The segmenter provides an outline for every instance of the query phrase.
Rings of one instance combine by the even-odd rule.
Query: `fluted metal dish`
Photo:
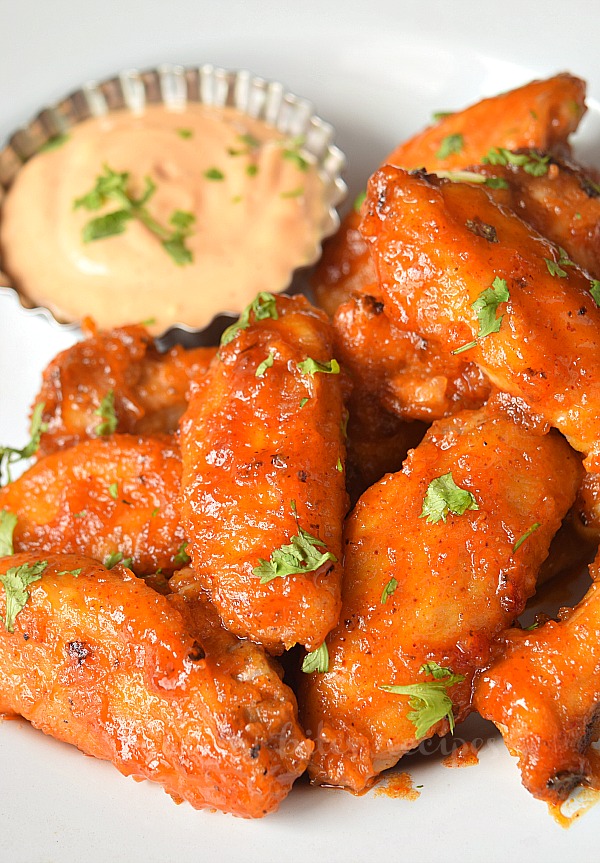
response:
[[[291,272],[288,290],[296,291],[302,288],[302,274],[321,256],[321,242],[339,228],[338,207],[347,194],[347,187],[341,176],[346,163],[344,155],[333,143],[334,128],[314,113],[310,102],[287,91],[281,83],[266,80],[246,70],[229,70],[211,65],[188,67],[168,64],[144,71],[130,69],[101,82],[90,82],[57,103],[42,110],[29,124],[13,133],[0,153],[0,204],[23,164],[54,139],[67,133],[71,127],[88,118],[123,109],[141,112],[146,104],[162,103],[171,108],[181,108],[190,103],[233,107],[274,127],[284,134],[303,138],[302,153],[313,158],[324,180],[326,214],[312,255],[304,266]],[[241,310],[224,308],[204,329],[191,327],[182,322],[174,322],[158,339],[165,346],[178,342],[195,345],[213,343]],[[49,324],[61,325],[49,310],[45,310]],[[23,306],[29,305],[27,299],[20,295]]]

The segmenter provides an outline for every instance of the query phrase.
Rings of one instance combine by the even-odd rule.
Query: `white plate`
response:
[[[25,0],[3,5],[0,62],[0,141],[38,108],[92,78],[101,78],[128,66],[152,66],[164,61],[246,67],[313,100],[316,110],[338,128],[338,143],[348,154],[351,195],[362,189],[369,171],[399,141],[426,123],[434,110],[455,108],[536,77],[567,69],[588,78],[591,111],[579,141],[579,152],[591,162],[600,136],[600,62],[597,48],[600,8],[584,0],[535,4],[506,0],[499,6],[473,2],[310,0],[297,3],[242,0],[210,6],[193,0],[178,0],[173,4],[135,0],[56,0],[53,4]],[[597,859],[600,806],[565,832],[520,785],[518,769],[496,735],[482,747],[479,766],[458,770],[444,768],[439,754],[401,763],[423,789],[415,802],[366,794],[358,799],[343,793],[298,786],[276,814],[256,824],[173,804],[160,788],[122,778],[115,769],[49,739],[20,721],[0,723],[0,860],[4,863],[142,861],[149,863],[243,860],[247,863],[389,860],[443,861],[545,861]],[[68,330],[50,335],[42,319],[18,314],[12,300],[0,292],[0,441],[20,442],[25,438],[27,409],[46,359],[75,338]],[[489,727],[472,722],[458,736],[489,735]]]

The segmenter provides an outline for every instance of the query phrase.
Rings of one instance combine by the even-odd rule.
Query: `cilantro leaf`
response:
[[[14,554],[13,535],[17,522],[17,516],[7,510],[2,510],[0,513],[0,558]]]
[[[496,316],[496,312],[499,304],[508,301],[510,297],[506,281],[496,276],[491,287],[484,290],[471,305],[477,316],[479,323],[479,330],[474,340],[452,351],[456,355],[476,346],[477,342],[488,335],[499,331],[501,326],[504,315]]]
[[[356,213],[360,214],[362,206],[365,200],[367,195],[366,191],[361,191],[357,196],[354,201],[353,208]]]
[[[92,242],[123,234],[129,221],[137,219],[160,240],[162,246],[176,264],[181,265],[192,262],[193,257],[185,242],[195,221],[193,214],[178,210],[174,211],[169,220],[170,228],[165,227],[152,217],[146,206],[156,190],[156,185],[150,177],[145,178],[144,191],[138,199],[128,191],[130,176],[129,172],[117,172],[105,164],[102,173],[96,177],[95,185],[89,192],[74,201],[74,208],[83,208],[93,212],[114,201],[119,207],[115,210],[88,221],[82,229],[82,238],[85,243]],[[186,130],[178,130],[180,134]]]
[[[77,577],[81,574],[82,570],[82,568],[76,568],[78,569],[60,571],[56,573],[57,576],[64,575],[72,575],[73,577]]]
[[[118,482],[114,482],[109,485],[108,490],[110,496],[113,500],[117,500],[118,496]]]
[[[291,199],[299,197],[304,194],[304,187],[300,186],[292,190],[286,191],[280,193],[280,198],[285,199]]]
[[[309,376],[313,376],[317,373],[331,374],[336,375],[340,373],[340,367],[337,361],[333,359],[325,363],[324,364],[309,357],[306,360],[297,364],[297,368],[301,371],[302,374]]]
[[[260,583],[265,584],[278,577],[285,577],[290,575],[307,573],[316,571],[328,561],[337,562],[337,558],[330,552],[319,553],[316,549],[325,547],[325,543],[298,526],[298,534],[292,537],[289,545],[284,545],[272,552],[269,561],[259,558],[259,565],[253,569],[253,574],[260,577]]]
[[[590,293],[596,305],[600,307],[600,280],[591,279],[591,284]]]
[[[515,153],[503,147],[492,147],[482,160],[482,164],[501,165],[503,166],[512,165],[523,168],[523,170],[533,176],[544,176],[548,171],[550,160],[550,155],[543,156],[532,150],[525,153]]]
[[[421,739],[440,721],[447,718],[452,732],[455,726],[452,701],[447,692],[448,688],[465,680],[463,675],[453,673],[450,669],[441,667],[436,662],[430,662],[421,666],[419,673],[432,676],[433,681],[402,686],[386,685],[378,688],[391,693],[410,696],[409,705],[412,709],[406,716],[415,726],[416,736]]]
[[[215,167],[211,167],[204,172],[203,176],[207,179],[213,181],[223,181],[225,178],[225,174],[219,169]]]
[[[515,543],[513,547],[513,552],[516,552],[521,546],[542,524],[538,522],[535,522]]]
[[[428,487],[423,503],[422,511],[419,517],[422,518],[426,517],[428,523],[436,523],[441,520],[445,523],[448,512],[458,515],[462,515],[468,510],[478,510],[479,506],[473,494],[467,490],[461,488],[455,484],[451,472],[432,480]]]
[[[435,155],[439,159],[447,159],[450,155],[460,153],[464,146],[464,136],[459,133],[454,133],[443,138],[439,148]]]
[[[302,664],[302,671],[307,674],[315,672],[322,673],[327,673],[329,669],[329,655],[327,646],[324,641],[321,646],[313,651],[309,652],[305,657]]]
[[[0,486],[12,481],[11,466],[22,460],[26,460],[35,455],[39,448],[41,436],[47,429],[48,425],[42,421],[43,412],[45,407],[45,403],[41,402],[34,406],[31,418],[30,431],[30,441],[21,449],[10,447],[0,447]]]
[[[567,277],[567,272],[562,268],[570,266],[575,266],[573,262],[568,257],[567,253],[563,248],[559,247],[559,259],[556,261],[550,259],[544,258],[548,271],[552,275],[561,278]]]
[[[223,333],[220,343],[221,346],[225,346],[235,339],[241,330],[247,329],[250,325],[251,314],[254,314],[255,321],[271,318],[277,320],[279,316],[278,314],[275,297],[271,294],[267,292],[260,292],[255,298],[242,312],[237,322],[228,327]]]
[[[104,562],[104,566],[109,570],[118,564],[121,564],[125,567],[130,568],[132,561],[132,557],[124,557],[123,553],[119,551],[115,551],[110,553],[107,557]]]
[[[95,429],[96,434],[100,436],[107,436],[112,434],[116,431],[118,423],[118,419],[116,414],[115,407],[114,390],[110,390],[102,399],[99,407],[94,413],[103,420]]]
[[[38,154],[52,151],[60,148],[70,139],[70,135],[65,133],[60,133],[48,139],[48,141],[37,150]]]
[[[392,577],[385,586],[381,595],[381,604],[386,604],[388,598],[394,593],[398,586],[398,581]]]
[[[173,560],[176,565],[186,566],[191,560],[191,557],[187,554],[186,550],[189,544],[186,540],[180,546]]]
[[[255,374],[256,377],[263,377],[265,374],[268,368],[272,367],[274,362],[274,351],[271,349],[268,355],[257,367]]]
[[[178,136],[185,140],[193,138],[193,130],[186,128],[180,128],[176,130]]]
[[[48,565],[46,560],[32,564],[24,564],[20,566],[9,568],[5,574],[0,576],[0,581],[4,586],[6,598],[5,629],[10,633],[14,633],[14,626],[17,616],[25,606],[29,598],[28,586],[35,581],[40,580],[44,571]]]

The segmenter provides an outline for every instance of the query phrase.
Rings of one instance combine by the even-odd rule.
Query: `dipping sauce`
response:
[[[0,228],[1,263],[15,286],[33,303],[48,307],[62,321],[92,317],[101,329],[152,318],[152,330],[159,333],[176,321],[203,328],[220,311],[240,312],[259,291],[277,292],[288,286],[294,268],[315,261],[328,214],[323,177],[296,142],[270,126],[235,109],[190,104],[180,111],[152,104],[139,114],[124,110],[89,119],[73,127],[62,144],[32,157],[19,172],[3,206]],[[103,176],[105,188],[109,173],[129,175],[116,183],[128,196],[123,200],[118,191],[100,199],[89,196]],[[91,227],[95,234],[120,228],[122,232],[85,242],[82,235],[92,221],[109,216]],[[130,204],[138,201],[147,193],[142,213]]]

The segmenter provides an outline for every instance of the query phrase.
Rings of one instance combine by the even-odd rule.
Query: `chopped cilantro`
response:
[[[42,419],[45,404],[40,402],[34,406],[31,418],[30,431],[30,441],[21,449],[10,447],[0,447],[0,486],[12,481],[11,467],[20,461],[29,459],[38,451],[42,434],[47,430],[48,426]]]
[[[343,465],[340,457],[338,457],[336,465],[336,470],[339,472],[343,472]]]
[[[451,472],[431,480],[424,499],[420,518],[426,517],[428,523],[436,523],[441,520],[445,523],[448,512],[461,516],[468,510],[478,510],[479,506],[473,494],[467,490],[457,486],[453,479]]]
[[[535,522],[515,543],[513,547],[513,552],[516,552],[521,546],[542,524],[538,522]]]
[[[447,692],[448,688],[465,680],[464,675],[455,674],[448,668],[444,668],[432,661],[421,666],[419,673],[433,677],[433,681],[402,686],[380,686],[380,689],[391,693],[410,696],[409,705],[412,709],[406,716],[415,726],[416,736],[421,739],[440,721],[447,718],[452,732],[455,726],[452,701]]]
[[[439,148],[435,155],[440,160],[448,158],[451,155],[460,153],[463,149],[464,145],[464,136],[459,133],[454,133],[443,138]]]
[[[259,169],[257,164],[252,163],[252,164],[247,165],[245,170],[247,175],[251,177],[256,176],[258,173]]]
[[[276,320],[279,318],[278,314],[275,297],[271,294],[267,292],[260,292],[257,296],[244,310],[241,314],[237,322],[228,327],[223,333],[220,343],[221,346],[225,346],[235,339],[241,330],[247,329],[251,322],[250,317],[253,313],[255,321],[259,321],[269,318]]]
[[[353,208],[355,212],[360,214],[362,206],[366,198],[366,191],[361,191],[357,196],[354,201]]]
[[[309,400],[309,398],[307,397],[303,397],[300,401],[300,408],[303,408]]]
[[[564,267],[575,266],[573,262],[569,258],[566,252],[563,248],[559,247],[559,259],[556,261],[550,259],[544,258],[548,271],[552,275],[561,278],[567,277],[567,273],[564,269]]]
[[[4,626],[9,633],[14,633],[14,626],[17,616],[25,606],[29,598],[28,586],[35,581],[40,580],[44,571],[48,565],[46,561],[41,561],[33,564],[26,564],[8,569],[5,575],[0,575],[0,581],[4,585],[6,600],[6,606]]]
[[[274,362],[274,352],[272,348],[268,355],[258,366],[255,373],[255,377],[263,377],[265,374],[268,368],[272,367]]]
[[[43,153],[52,151],[60,148],[70,139],[70,135],[64,133],[53,136],[46,143],[39,148],[38,153]]]
[[[327,646],[324,641],[321,646],[307,654],[304,659],[302,665],[302,671],[307,674],[315,672],[320,673],[327,673],[329,669],[329,655]]]
[[[333,359],[325,363],[320,362],[308,357],[305,361],[298,363],[297,367],[303,375],[313,376],[317,373],[331,374],[336,375],[340,373],[340,367],[337,361]]]
[[[56,573],[57,576],[64,575],[72,575],[73,577],[77,577],[81,574],[82,570],[82,568],[76,568],[78,569],[60,571]]]
[[[476,346],[477,342],[488,335],[499,331],[504,315],[496,316],[496,312],[499,304],[509,300],[509,293],[506,281],[496,276],[491,287],[484,290],[478,297],[471,306],[477,315],[479,323],[479,332],[474,340],[452,351],[456,355]]]
[[[102,399],[99,407],[94,413],[103,420],[95,429],[96,434],[103,436],[107,436],[112,434],[116,431],[118,423],[118,419],[116,414],[115,407],[114,390],[110,390]]]
[[[510,164],[519,167],[532,176],[544,176],[548,171],[550,159],[550,155],[542,156],[532,150],[525,153],[514,153],[505,148],[499,147],[492,147],[482,160],[483,164],[500,165],[506,166]]]
[[[304,194],[304,187],[301,186],[291,190],[285,191],[280,193],[280,198],[285,199],[291,199],[299,197]]]
[[[185,566],[191,561],[191,557],[187,554],[186,550],[189,544],[186,540],[180,546],[177,553],[173,559],[176,565]]]
[[[166,228],[153,218],[146,206],[156,190],[156,185],[150,177],[146,177],[144,190],[139,198],[135,198],[128,190],[130,176],[129,172],[115,172],[106,163],[103,167],[103,173],[97,176],[94,187],[87,193],[74,201],[74,208],[82,207],[90,211],[96,211],[111,202],[118,204],[118,209],[91,220],[83,227],[82,236],[84,242],[92,242],[124,233],[128,222],[133,219],[137,219],[153,234],[160,240],[162,246],[176,264],[181,265],[192,262],[192,255],[185,243],[195,219],[193,214],[178,210],[174,211],[169,220],[170,228]]]
[[[596,305],[596,306],[600,306],[600,281],[598,280],[592,279],[590,285],[591,283],[590,293]]]
[[[111,484],[110,484],[108,488],[109,493],[110,497],[114,500],[117,500],[118,494],[118,484],[119,483],[115,482]]]
[[[272,552],[269,561],[259,558],[259,563],[253,570],[254,575],[260,576],[260,584],[265,584],[278,577],[284,577],[296,574],[303,574],[318,571],[327,561],[337,562],[337,558],[329,551],[321,553],[315,549],[325,548],[325,542],[311,535],[297,524],[298,533],[292,537],[289,545],[284,545]],[[291,504],[292,511],[296,514],[296,506],[293,500]]]
[[[388,582],[384,588],[381,597],[381,604],[386,604],[388,598],[394,593],[398,586],[398,582],[393,576]]]
[[[104,565],[107,569],[111,569],[119,563],[125,567],[130,567],[132,562],[132,557],[124,557],[123,553],[119,551],[116,551],[109,554],[106,559]]]
[[[193,136],[193,132],[191,129],[185,128],[181,128],[176,130],[178,135],[183,139],[191,139]]]
[[[203,176],[207,179],[213,181],[221,181],[225,179],[225,174],[219,169],[215,167],[211,167],[204,172]]]
[[[2,510],[0,513],[0,558],[14,554],[13,536],[17,521],[17,516],[7,510]]]

